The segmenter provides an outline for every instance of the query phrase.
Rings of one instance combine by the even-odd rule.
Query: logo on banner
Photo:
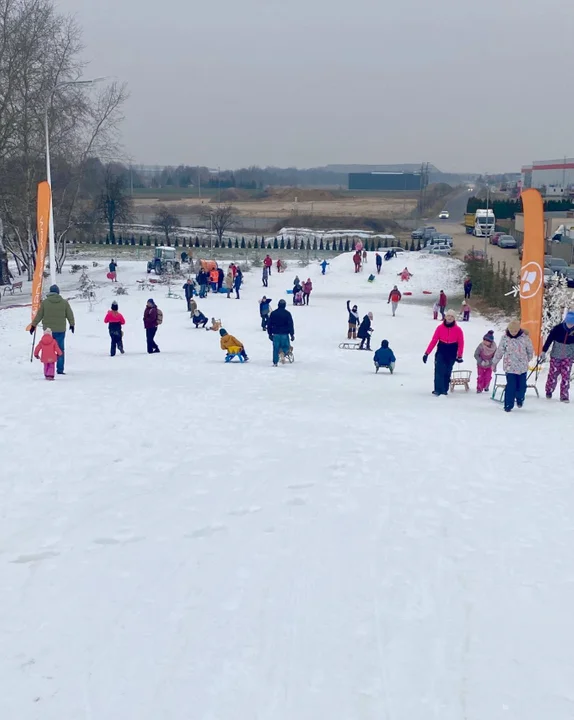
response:
[[[543,271],[541,267],[538,263],[531,261],[524,265],[521,270],[520,293],[520,297],[525,300],[536,296],[542,287],[543,281]]]

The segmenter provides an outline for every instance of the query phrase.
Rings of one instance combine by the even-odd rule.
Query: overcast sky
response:
[[[224,0],[143,2],[139,0],[59,0],[61,10],[75,14],[83,29],[90,75],[112,75],[128,82],[131,96],[125,108],[124,145],[134,162],[150,164],[198,164],[231,168],[253,164],[308,167],[334,163],[387,163],[431,161],[443,170],[489,172],[518,170],[531,160],[574,156],[574,94],[572,87],[574,12],[571,0],[399,0]]]

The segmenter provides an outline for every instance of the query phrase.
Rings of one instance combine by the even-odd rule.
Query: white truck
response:
[[[495,216],[493,210],[489,209],[477,209],[475,215],[475,225],[473,234],[477,237],[489,237],[495,232]]]

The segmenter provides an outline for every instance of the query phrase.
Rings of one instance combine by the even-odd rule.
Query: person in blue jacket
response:
[[[381,346],[374,354],[374,361],[377,372],[380,367],[384,367],[389,369],[391,373],[393,373],[396,361],[396,358],[393,352],[389,346],[389,342],[386,339],[382,341]]]
[[[243,274],[240,268],[238,266],[237,271],[237,273],[234,280],[234,288],[236,295],[236,299],[240,299],[240,289],[242,285],[243,281]]]
[[[273,299],[264,296],[259,302],[261,322],[261,326],[264,331],[267,329],[268,321],[269,321],[270,305]]]
[[[323,260],[320,265],[322,269],[322,275],[325,275],[326,273],[326,269],[329,264],[326,260]]]

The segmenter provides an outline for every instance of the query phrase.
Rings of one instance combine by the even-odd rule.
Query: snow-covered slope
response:
[[[45,383],[39,363],[29,363],[28,308],[0,311],[0,375],[2,382],[0,501],[0,718],[11,720],[248,720],[383,720],[567,720],[573,708],[574,494],[572,488],[571,407],[528,396],[524,408],[508,415],[485,395],[460,392],[439,400],[432,396],[432,365],[420,361],[435,326],[428,308],[404,302],[393,319],[385,298],[402,261],[389,263],[372,287],[345,257],[333,261],[325,278],[316,276],[310,307],[294,308],[296,364],[272,368],[271,344],[258,325],[259,273],[248,273],[241,301],[209,296],[199,307],[243,341],[252,360],[247,365],[225,365],[217,334],[192,329],[183,301],[135,289],[135,279],[145,275],[144,262],[120,266],[119,277],[129,282],[130,295],[118,299],[126,318],[125,355],[110,359],[103,315],[112,298],[110,285],[93,313],[76,300],[77,334],[68,336],[67,376]],[[375,313],[375,347],[386,336],[398,358],[396,374],[374,373],[371,354],[337,349],[346,332],[346,298]],[[445,273],[448,260],[409,257],[413,288],[454,291],[456,282]],[[147,356],[141,319],[144,302],[152,294],[166,316],[157,338],[162,354]],[[465,368],[474,369],[472,352],[489,325],[475,316],[466,327]],[[276,302],[290,285],[295,268],[282,276],[272,275],[267,293]]]

